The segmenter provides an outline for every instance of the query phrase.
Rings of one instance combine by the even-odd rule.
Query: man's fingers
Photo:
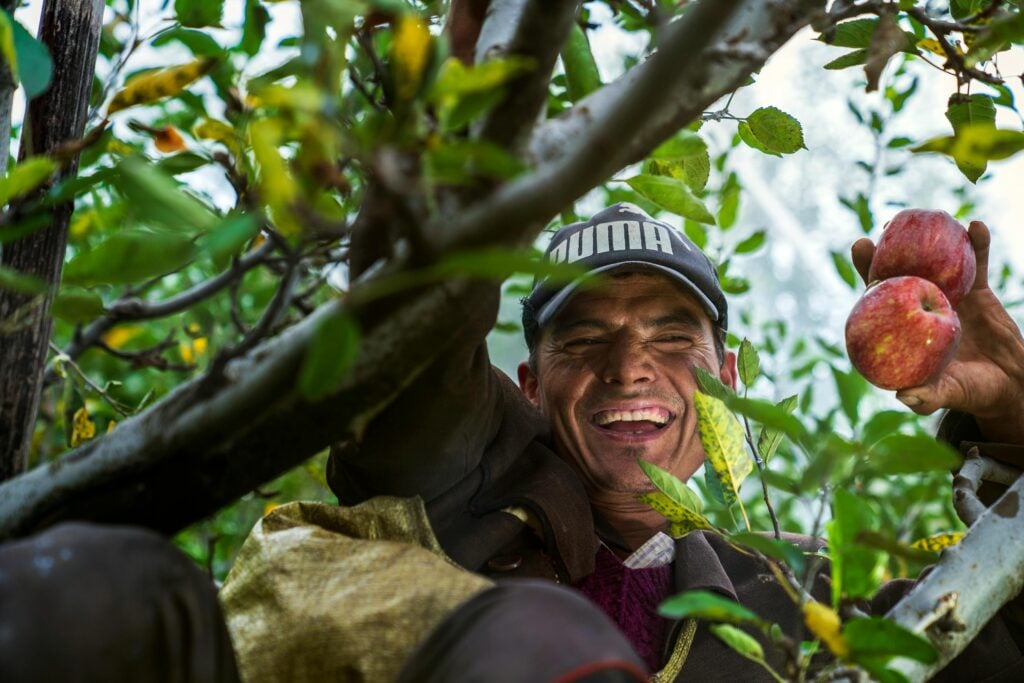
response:
[[[944,407],[942,402],[939,397],[939,393],[936,386],[932,385],[922,385],[922,386],[901,390],[896,393],[896,398],[909,408],[914,412],[920,415],[929,415]]]
[[[853,264],[865,284],[869,284],[868,280],[871,263],[875,249],[874,243],[869,238],[860,238],[851,246],[851,256]]]
[[[982,221],[972,221],[969,226],[969,236],[975,253],[977,269],[976,278],[972,289],[983,289],[988,288],[988,271],[989,251],[991,239],[989,229]]]

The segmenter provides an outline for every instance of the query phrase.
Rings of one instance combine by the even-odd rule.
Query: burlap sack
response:
[[[421,500],[378,497],[352,508],[315,503],[292,503],[276,508],[259,522],[245,542],[220,594],[243,681],[247,683],[349,681],[390,681],[396,676],[409,652],[451,610],[493,583],[461,568],[445,556],[431,530]]]

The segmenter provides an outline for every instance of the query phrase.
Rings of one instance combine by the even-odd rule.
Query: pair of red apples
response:
[[[968,231],[945,211],[908,209],[898,213],[885,228],[877,244],[870,268],[868,289],[852,310],[845,328],[847,350],[852,363],[869,382],[883,389],[898,390],[920,386],[935,377],[954,357],[961,336],[961,327],[955,308],[973,287],[976,275],[976,262]]]

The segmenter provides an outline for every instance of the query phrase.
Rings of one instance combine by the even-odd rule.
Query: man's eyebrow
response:
[[[579,319],[555,324],[551,332],[552,338],[557,339],[573,332],[583,329],[591,329],[602,332],[610,330],[612,326],[604,321],[593,319]]]
[[[658,318],[645,320],[641,322],[642,327],[650,329],[665,327],[673,325],[679,325],[696,329],[703,329],[703,325],[700,319],[692,313],[684,310],[680,310]]]

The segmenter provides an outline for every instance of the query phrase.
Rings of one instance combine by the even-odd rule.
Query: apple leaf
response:
[[[792,116],[774,107],[764,107],[756,110],[747,117],[747,125],[758,141],[773,152],[784,154],[794,153],[805,148],[804,143],[801,124]]]
[[[833,603],[837,603],[843,595],[853,598],[868,597],[874,594],[881,584],[887,556],[884,552],[859,545],[855,541],[861,531],[877,529],[878,521],[877,514],[866,499],[842,487],[837,487],[833,492],[833,519],[827,526],[832,565],[832,581]]]
[[[962,457],[948,445],[926,434],[893,434],[878,441],[871,449],[869,464],[872,469],[884,474],[907,474],[928,471],[950,471],[958,467],[962,462]]]
[[[705,517],[673,499],[662,491],[656,491],[636,495],[638,500],[647,504],[669,521],[669,534],[676,538],[684,536],[692,531],[711,528],[710,524]]]
[[[766,230],[759,230],[743,240],[736,246],[734,250],[736,254],[745,254],[755,252],[765,244],[766,238]]]
[[[694,372],[701,390],[705,393],[724,401],[728,401],[734,394],[732,389],[724,384],[719,377],[700,367],[694,367]]]
[[[703,511],[703,504],[699,496],[690,489],[687,484],[669,472],[647,461],[639,459],[639,466],[658,489],[674,502],[698,514]]]
[[[740,346],[738,354],[738,370],[740,378],[744,385],[748,387],[753,384],[759,373],[760,369],[758,352],[749,339],[744,338]]]
[[[849,620],[843,627],[843,635],[849,645],[851,658],[856,662],[860,656],[902,656],[928,665],[938,660],[938,654],[930,641],[906,629],[895,622],[883,617],[860,617]]]
[[[831,254],[834,266],[838,274],[845,283],[852,288],[856,288],[857,280],[857,275],[851,263],[843,253],[832,250]]]
[[[741,140],[750,147],[763,153],[774,156],[781,157],[781,154],[771,149],[759,140],[746,121],[741,121],[738,125],[737,131]]]
[[[924,153],[933,152],[945,154],[953,158],[958,165],[983,169],[989,160],[1000,160],[1010,157],[1024,149],[1024,132],[996,128],[984,123],[979,124],[964,124],[951,136],[933,138],[911,149],[914,153]]]
[[[196,247],[188,237],[179,234],[163,232],[120,231],[91,250],[79,254],[67,264],[64,270],[63,282],[88,287],[101,284],[118,284],[134,282],[170,273],[184,266],[194,258]]]
[[[715,624],[710,627],[710,631],[720,640],[733,650],[745,658],[757,661],[764,661],[764,651],[759,642],[747,633],[729,624]]]
[[[48,180],[57,168],[57,163],[48,157],[36,156],[25,159],[12,168],[6,176],[0,180],[0,207],[5,204],[32,191]]]
[[[851,51],[825,64],[823,68],[827,70],[840,70],[864,64],[868,58],[868,51],[866,48]]]
[[[0,290],[4,290],[16,292],[24,294],[38,294],[46,291],[46,285],[44,281],[36,276],[25,274],[11,268],[0,265]]]
[[[774,455],[781,443],[781,439],[784,434],[783,430],[767,425],[763,425],[758,438],[757,447],[758,452],[766,464],[773,455]],[[797,395],[792,395],[777,403],[775,407],[788,414],[792,414],[797,404],[798,399]]]
[[[938,552],[946,548],[956,545],[964,537],[964,532],[943,532],[919,539],[911,543],[911,547],[934,552]]]
[[[75,288],[65,288],[60,291],[55,299],[51,310],[54,316],[69,323],[78,324],[90,321],[100,316],[106,311],[102,299],[96,294],[87,290]]]
[[[749,609],[729,599],[709,591],[695,590],[682,593],[669,598],[660,605],[658,610],[661,615],[673,619],[681,619],[691,617],[699,618],[720,623],[757,625],[763,623],[762,619]]]
[[[561,57],[564,68],[568,93],[570,101],[576,102],[603,85],[587,34],[575,21],[571,28],[569,36],[561,51]]]
[[[805,561],[803,552],[796,546],[786,541],[757,533],[742,532],[730,535],[729,540],[733,542],[756,550],[767,556],[784,561],[798,576],[802,573]]]
[[[701,200],[694,195],[687,184],[679,180],[662,176],[640,175],[625,180],[632,189],[650,201],[662,208],[683,217],[703,223],[714,224],[714,219]]]
[[[12,20],[13,38],[13,44],[17,55],[18,75],[25,90],[26,99],[30,100],[45,92],[49,88],[52,77],[53,65],[51,56],[47,47],[28,32],[19,22]]]
[[[720,480],[724,499],[730,505],[737,500],[739,490],[744,480],[752,472],[753,462],[744,449],[744,433],[742,427],[736,418],[721,400],[698,391],[694,396],[694,401],[701,441],[709,462]]]
[[[684,129],[675,136],[663,143],[652,152],[651,159],[675,161],[701,154],[707,152],[707,146],[704,140],[696,133]]]

